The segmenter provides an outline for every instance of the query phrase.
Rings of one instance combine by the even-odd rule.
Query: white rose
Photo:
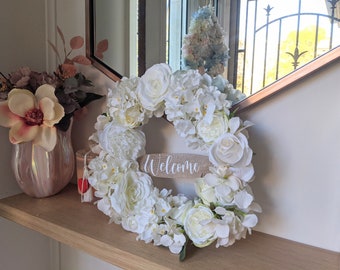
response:
[[[145,147],[146,141],[144,133],[139,130],[135,129],[131,129],[121,126],[113,122],[109,122],[105,127],[103,131],[99,132],[99,142],[102,148],[110,155],[122,160],[125,159],[132,160],[136,160],[137,158],[145,153]]]
[[[152,193],[153,188],[151,176],[141,172],[137,172],[133,170],[129,170],[125,173],[120,174],[119,179],[115,188],[114,193],[110,197],[112,206],[116,212],[122,216],[126,216],[138,214],[142,208],[144,211],[149,208],[151,214],[151,210],[155,202]]]
[[[215,230],[216,225],[212,222],[214,218],[214,214],[209,207],[202,205],[197,205],[189,210],[184,221],[184,227],[187,235],[192,241],[194,245],[201,248],[209,245],[216,239]]]
[[[216,166],[222,165],[227,165],[239,167],[244,166],[248,166],[251,161],[253,152],[248,145],[247,139],[241,132],[235,135],[230,133],[224,133],[218,138],[212,146],[209,151],[209,158],[210,162]]]
[[[204,142],[209,143],[214,141],[215,140],[227,130],[227,126],[226,124],[225,117],[221,115],[213,115],[212,121],[210,123],[206,121],[204,119],[198,122],[197,127],[197,131],[198,135],[202,138]]]
[[[143,107],[154,112],[156,116],[161,116],[163,112],[164,108],[164,99],[168,91],[168,87],[170,82],[171,74],[172,73],[170,67],[166,64],[157,64],[148,69],[142,77],[138,84],[137,89],[137,94],[140,101]]]

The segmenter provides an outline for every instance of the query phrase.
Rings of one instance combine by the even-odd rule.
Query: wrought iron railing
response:
[[[239,30],[239,35],[237,55],[237,79],[236,83],[237,88],[249,95],[259,90],[322,54],[340,44],[340,18],[336,14],[337,8],[340,9],[340,0],[321,0],[328,4],[328,12],[324,13],[312,12],[308,11],[308,6],[313,6],[316,2],[296,0],[297,8],[288,14],[277,12],[276,17],[271,15],[276,7],[266,3],[274,1],[262,0],[241,0],[240,11],[240,20],[239,25],[244,28]]]

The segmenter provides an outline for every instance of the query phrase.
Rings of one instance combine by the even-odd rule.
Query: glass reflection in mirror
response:
[[[181,50],[183,37],[187,32],[192,14],[202,6],[209,4],[214,6],[219,22],[226,33],[225,41],[229,48],[230,59],[223,75],[237,88],[249,96],[273,85],[275,81],[282,82],[286,80],[287,74],[298,74],[293,72],[312,60],[316,65],[318,56],[326,53],[340,44],[340,0],[303,0],[157,0],[87,0],[90,18],[89,35],[92,40],[92,49],[90,55],[99,69],[106,68],[110,71],[105,73],[122,76],[143,75],[144,69],[157,62],[168,62],[174,71],[181,68]],[[96,46],[106,38],[108,47],[101,57],[96,54]],[[139,69],[137,59],[142,56],[143,68]],[[159,21],[164,18],[164,22]]]
[[[138,25],[137,6],[138,0],[113,0],[89,0],[89,5],[90,17],[92,17],[92,27],[90,26],[93,38],[91,43],[91,56],[98,62],[119,78],[123,76],[137,75],[137,48],[138,38],[137,33]]]
[[[189,25],[191,16],[200,6],[208,3],[214,6],[219,22],[226,33],[225,41],[229,46],[230,57],[228,67],[225,71],[224,75],[235,87],[249,96],[325,53],[334,48],[340,44],[340,5],[339,0],[314,0],[312,4],[310,0],[213,0],[207,1],[185,0],[167,0],[167,9],[169,21],[167,25],[168,37],[167,43],[168,47],[168,61],[174,70],[181,68],[181,43]]]

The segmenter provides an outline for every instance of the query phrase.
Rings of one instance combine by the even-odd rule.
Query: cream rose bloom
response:
[[[15,144],[32,141],[32,143],[40,146],[49,151],[53,150],[56,144],[57,138],[57,132],[54,126],[56,124],[64,117],[64,109],[58,100],[54,93],[55,89],[53,86],[45,84],[39,87],[34,95],[31,91],[22,89],[14,89],[9,92],[8,96],[8,100],[0,103],[0,125],[6,127],[10,127],[9,135],[9,139],[11,143]]]
[[[198,122],[197,127],[197,131],[198,135],[202,138],[204,142],[209,143],[213,142],[215,140],[221,135],[227,131],[228,126],[226,121],[226,117],[222,115],[213,115],[211,122],[208,122],[204,119]]]
[[[248,166],[251,162],[252,157],[253,153],[248,144],[247,138],[241,133],[234,134],[228,133],[224,133],[216,140],[212,146],[209,151],[209,158],[210,162],[216,166],[223,166],[227,165],[230,166],[241,167]]]
[[[119,215],[123,217],[127,217],[132,214],[136,215],[141,212],[142,209],[147,210],[145,209],[150,209],[150,214],[155,202],[152,191],[153,191],[153,186],[151,177],[147,173],[137,172],[131,169],[126,172],[121,174],[116,177],[116,183],[114,186],[114,191],[110,198],[112,207]]]
[[[164,111],[164,100],[166,95],[168,91],[169,86],[172,72],[170,68],[167,64],[161,63],[163,64],[157,64],[148,69],[145,73],[141,78],[138,84],[137,89],[137,95],[143,107],[149,110],[154,112],[155,116],[161,116]]]
[[[217,238],[215,232],[215,223],[213,223],[214,215],[210,208],[206,206],[202,205],[197,205],[192,208],[187,212],[186,217],[184,221],[184,227],[186,232],[188,236],[192,241],[194,245],[201,248],[210,245]]]

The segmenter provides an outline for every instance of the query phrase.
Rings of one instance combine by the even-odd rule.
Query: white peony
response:
[[[161,116],[164,111],[164,99],[167,94],[172,72],[168,65],[163,63],[164,64],[157,64],[148,69],[145,73],[141,78],[137,86],[137,95],[143,107],[151,111],[153,111],[156,116]]]
[[[110,122],[105,126],[104,130],[98,132],[99,142],[101,147],[110,155],[122,160],[125,159],[131,160],[135,160],[139,157],[145,153],[145,147],[146,141],[144,133],[142,131],[135,129],[131,129],[118,125],[114,122]]]
[[[192,241],[194,245],[201,248],[210,245],[216,238],[215,229],[215,225],[213,222],[214,217],[214,213],[210,209],[210,208],[204,205],[197,205],[190,209],[187,213],[186,217],[184,221],[184,228],[188,236]]]

